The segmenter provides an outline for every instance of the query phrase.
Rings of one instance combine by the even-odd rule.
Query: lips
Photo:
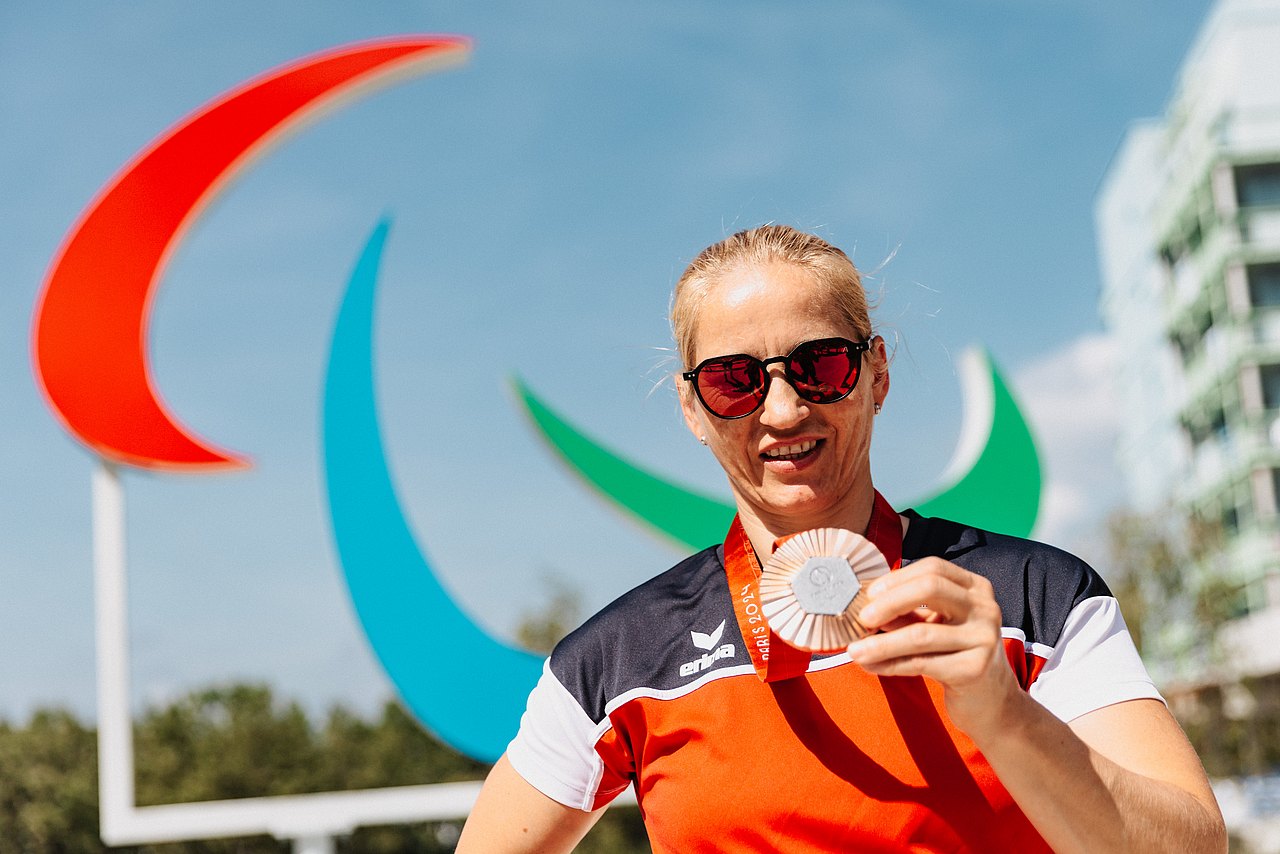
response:
[[[794,444],[778,445],[770,448],[760,454],[761,459],[768,461],[795,461],[803,459],[813,454],[823,440],[805,440]]]

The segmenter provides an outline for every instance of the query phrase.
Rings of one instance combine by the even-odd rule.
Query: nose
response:
[[[771,380],[761,410],[760,421],[763,425],[774,429],[783,430],[791,428],[802,422],[809,415],[809,404],[799,397],[787,379],[780,365],[770,365],[769,369]]]

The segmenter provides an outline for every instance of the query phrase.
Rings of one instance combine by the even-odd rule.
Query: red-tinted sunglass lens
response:
[[[848,395],[857,383],[861,364],[860,351],[855,351],[845,341],[817,341],[804,344],[792,353],[787,365],[789,377],[798,395],[811,402],[820,403],[834,402]]]
[[[764,374],[759,361],[746,357],[733,357],[704,363],[697,373],[697,386],[701,399],[710,411],[722,417],[731,418],[744,416],[757,408],[764,395]]]

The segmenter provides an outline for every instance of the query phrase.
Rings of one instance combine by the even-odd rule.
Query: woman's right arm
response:
[[[466,822],[456,850],[460,854],[532,854],[570,852],[594,824],[606,807],[587,812],[563,805],[543,794],[517,773],[504,755],[492,769]]]

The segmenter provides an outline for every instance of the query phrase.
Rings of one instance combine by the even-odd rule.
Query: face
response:
[[[825,526],[854,527],[857,508],[868,508],[871,491],[869,452],[875,403],[881,403],[889,390],[884,341],[877,337],[862,358],[862,372],[856,388],[844,399],[830,404],[813,404],[799,397],[784,376],[781,363],[767,366],[772,377],[764,403],[752,414],[732,421],[718,418],[704,409],[687,381],[680,380],[682,409],[689,428],[697,438],[703,437],[727,474],[741,513],[780,533]],[[859,333],[832,308],[808,271],[785,262],[761,266],[740,266],[718,277],[697,316],[693,366],[710,357],[743,353],[762,359],[790,353],[797,345],[810,340],[833,337],[861,340]]]

